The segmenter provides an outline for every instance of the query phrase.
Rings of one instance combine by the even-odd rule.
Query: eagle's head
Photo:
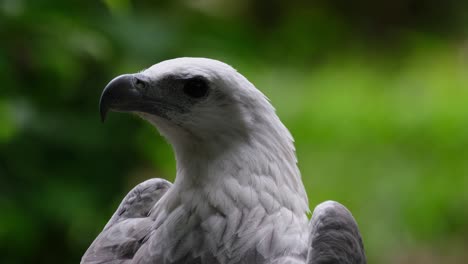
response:
[[[138,73],[121,75],[112,80],[103,91],[100,101],[101,118],[104,120],[109,110],[125,112],[133,112],[154,124],[163,136],[167,138],[174,147],[190,146],[208,148],[213,144],[224,148],[238,140],[247,140],[262,124],[270,126],[276,123],[277,127],[283,126],[277,117],[273,108],[263,94],[259,91],[245,78],[229,65],[215,60],[202,58],[178,58],[164,61]]]

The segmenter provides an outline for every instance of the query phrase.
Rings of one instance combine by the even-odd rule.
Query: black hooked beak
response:
[[[140,105],[143,98],[144,91],[140,90],[145,87],[146,83],[145,81],[137,77],[133,74],[125,74],[117,77],[112,80],[104,89],[100,98],[100,103],[99,103],[101,119],[103,123],[106,118],[107,113],[109,110],[126,112],[138,110],[138,106]]]

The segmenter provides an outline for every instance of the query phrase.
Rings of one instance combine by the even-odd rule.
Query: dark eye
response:
[[[186,82],[183,89],[184,93],[193,98],[201,98],[207,95],[208,91],[208,85],[204,79],[198,77],[196,78],[192,78],[186,81]]]

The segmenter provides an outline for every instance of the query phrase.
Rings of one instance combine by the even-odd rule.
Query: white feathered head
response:
[[[247,140],[253,132],[257,132],[260,126],[271,127],[271,130],[281,129],[287,137],[291,137],[277,117],[273,108],[263,94],[258,90],[245,78],[229,65],[215,60],[202,58],[180,58],[161,62],[139,73],[122,75],[117,77],[109,83],[102,93],[100,105],[103,120],[108,110],[133,112],[154,124],[165,137],[176,147],[180,145],[188,146],[203,143],[206,148],[209,142],[226,147],[226,144],[236,140]]]

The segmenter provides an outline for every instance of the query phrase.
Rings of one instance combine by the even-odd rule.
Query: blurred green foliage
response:
[[[411,0],[385,1],[215,1],[152,1],[108,0],[100,1],[0,0],[0,198],[0,263],[76,263],[111,215],[122,197],[137,183],[151,177],[174,178],[175,164],[170,147],[149,124],[128,115],[112,114],[104,126],[100,123],[97,106],[100,93],[107,82],[118,74],[137,71],[165,59],[184,56],[212,57],[232,64],[271,99],[279,115],[295,137],[300,165],[312,208],[320,202],[329,199],[341,201],[351,209],[360,224],[370,263],[464,263],[467,257],[468,235],[468,50],[467,42],[468,8],[467,2],[451,0],[446,2]]]

